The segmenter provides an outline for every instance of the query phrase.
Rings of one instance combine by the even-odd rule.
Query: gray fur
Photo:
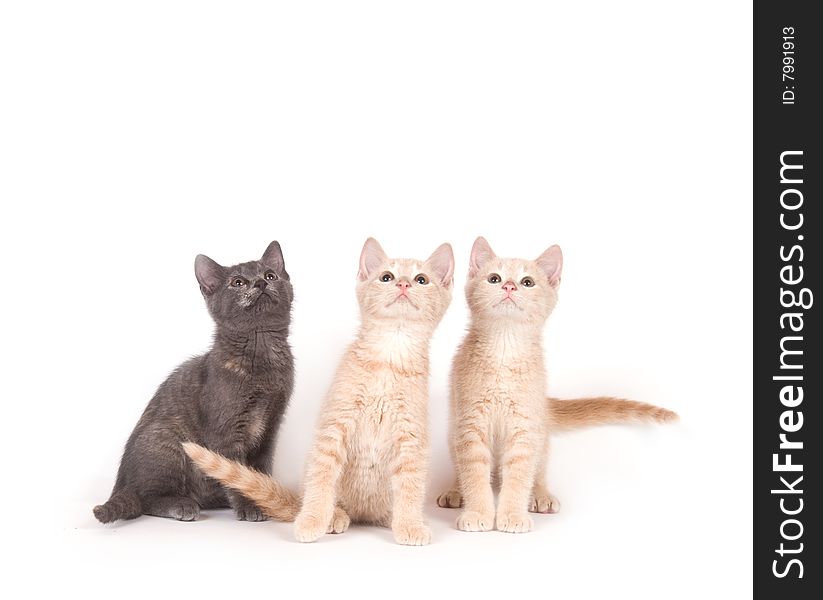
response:
[[[276,241],[271,243],[260,260],[225,268],[202,254],[195,259],[195,273],[210,313],[216,325],[213,345],[209,351],[182,364],[160,386],[139,420],[126,445],[111,498],[104,504],[94,508],[94,515],[103,523],[134,518],[146,514],[188,521],[197,519],[201,508],[233,508],[239,520],[265,520],[261,511],[242,496],[225,490],[215,481],[204,477],[183,452],[181,442],[192,441],[265,473],[270,473],[275,437],[293,389],[293,357],[287,340],[293,293],[279,245]],[[234,285],[239,278],[244,285]]]

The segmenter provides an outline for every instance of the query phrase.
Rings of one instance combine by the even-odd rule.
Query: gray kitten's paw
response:
[[[268,517],[263,513],[261,509],[253,505],[240,506],[242,507],[235,508],[235,513],[238,520],[256,522],[268,520]]]
[[[440,495],[437,499],[438,506],[446,508],[458,508],[462,506],[463,502],[461,493],[457,489],[452,489]]]
[[[194,500],[186,499],[181,499],[179,502],[169,508],[168,513],[168,517],[181,521],[196,521],[199,517],[200,511],[200,507]]]

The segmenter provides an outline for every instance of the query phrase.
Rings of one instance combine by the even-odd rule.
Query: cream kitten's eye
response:
[[[392,273],[388,272],[384,272],[380,277],[380,281],[385,282],[389,282],[393,280],[394,279],[394,275]]]
[[[277,279],[277,275],[273,272],[270,271],[265,274],[265,279],[271,281],[275,280]]]
[[[244,286],[245,284],[245,280],[241,278],[237,278],[233,279],[232,284],[235,287],[239,288]]]
[[[488,282],[492,284],[497,284],[501,282],[501,277],[497,274],[492,273],[488,278]]]
[[[521,284],[525,287],[533,287],[535,284],[533,279],[529,277],[525,277],[521,280]]]
[[[429,279],[423,274],[418,274],[415,278],[416,282],[421,285],[425,285],[429,283]]]

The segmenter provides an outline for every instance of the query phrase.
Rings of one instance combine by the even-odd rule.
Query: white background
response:
[[[293,596],[425,597],[684,598],[744,598],[751,594],[751,6],[744,2],[377,2],[7,2],[0,9],[0,184],[3,258],[3,544],[7,552],[2,586],[28,596],[41,592],[95,598],[213,594],[280,598]],[[210,512],[195,524],[148,518],[106,527],[94,521],[90,508],[108,498],[123,444],[154,389],[175,365],[208,347],[212,329],[193,275],[193,256],[202,252],[225,264],[257,258],[273,238],[281,242],[296,291],[292,340],[297,362],[297,385],[276,453],[276,473],[291,486],[298,484],[317,411],[339,357],[358,326],[353,283],[361,244],[373,234],[391,255],[425,257],[442,241],[452,242],[457,258],[456,296],[432,343],[431,417],[433,445],[428,510],[435,541],[424,549],[396,546],[389,531],[363,526],[307,546],[292,541],[290,523],[236,523],[228,512]],[[664,427],[606,427],[557,437],[550,457],[549,479],[564,508],[559,515],[539,516],[531,534],[463,533],[453,528],[457,512],[435,507],[434,498],[452,478],[445,445],[447,367],[468,319],[462,291],[470,244],[484,234],[500,255],[534,257],[555,242],[566,256],[560,303],[545,331],[551,393],[563,397],[612,394],[665,405],[681,413],[681,423]]]

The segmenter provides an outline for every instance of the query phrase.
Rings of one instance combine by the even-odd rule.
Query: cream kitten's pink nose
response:
[[[509,296],[512,292],[517,290],[517,287],[514,282],[510,281],[508,281],[503,285],[503,289],[505,290]]]
[[[406,295],[407,290],[411,287],[411,285],[409,281],[402,279],[398,281],[396,285],[400,289],[401,295]]]

